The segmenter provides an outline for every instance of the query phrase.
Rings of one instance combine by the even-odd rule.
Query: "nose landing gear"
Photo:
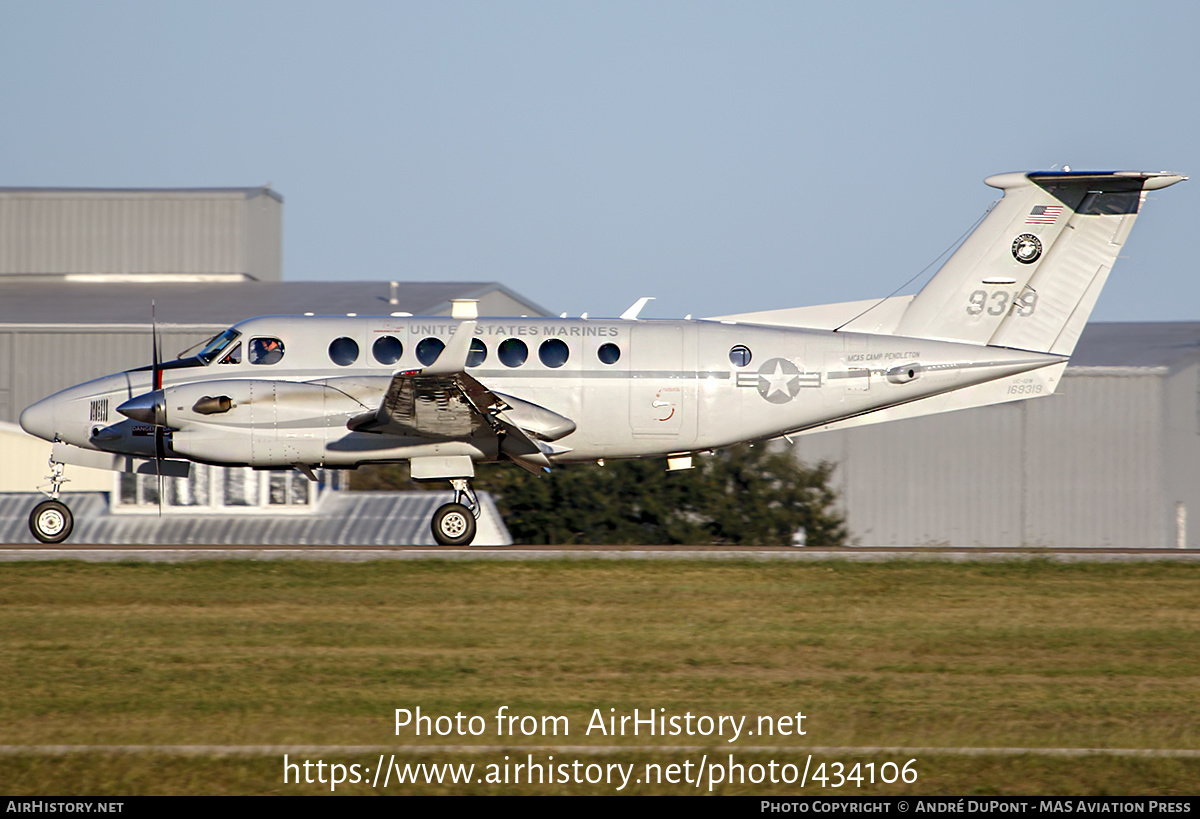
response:
[[[470,544],[476,533],[480,507],[477,497],[467,478],[453,478],[450,482],[455,491],[455,498],[453,502],[442,505],[434,514],[431,525],[433,536],[439,545],[454,546],[464,546]]]
[[[29,528],[34,537],[42,543],[59,543],[65,541],[70,535],[73,529],[73,516],[69,508],[58,499],[61,491],[61,485],[68,480],[63,477],[64,464],[50,460],[51,473],[48,477],[50,490],[42,489],[43,493],[47,495],[47,499],[36,505],[29,516]]]

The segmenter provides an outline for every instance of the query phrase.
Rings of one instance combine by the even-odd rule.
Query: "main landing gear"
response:
[[[63,477],[64,465],[50,459],[51,473],[49,477],[49,491],[42,489],[43,493],[47,495],[47,499],[36,505],[29,516],[29,528],[34,537],[42,543],[59,543],[65,541],[70,535],[73,529],[73,516],[69,508],[58,499],[61,491],[61,485],[68,480]]]
[[[477,522],[480,512],[480,506],[476,495],[467,478],[454,478],[449,480],[456,493],[454,501],[443,505],[437,509],[432,519],[432,534],[439,545],[452,546],[465,546],[471,543],[477,531]]]

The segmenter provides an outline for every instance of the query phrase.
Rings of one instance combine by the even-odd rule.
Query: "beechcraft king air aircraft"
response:
[[[536,474],[559,463],[666,456],[669,469],[690,467],[690,455],[736,444],[1048,395],[1056,389],[1087,318],[1149,192],[1184,180],[1172,173],[1061,171],[1001,174],[985,180],[1004,196],[916,296],[690,320],[639,320],[633,308],[620,319],[345,317],[263,317],[240,322],[214,338],[197,355],[159,364],[155,342],[154,364],[75,386],[28,407],[19,418],[24,430],[54,443],[50,496],[30,514],[31,531],[42,542],[64,541],[72,529],[71,513],[58,499],[64,464],[186,476],[191,462],[262,468],[296,468],[312,479],[316,468],[352,469],[362,464],[409,461],[415,480],[448,480],[457,492],[432,518],[433,535],[441,545],[470,544],[478,508],[469,484],[479,462],[509,461]]]

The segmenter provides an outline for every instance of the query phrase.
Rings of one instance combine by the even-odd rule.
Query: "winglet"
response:
[[[655,297],[643,297],[639,299],[624,312],[620,315],[620,319],[625,320],[637,320],[639,315],[642,310],[650,300],[654,300]]]
[[[476,320],[466,320],[461,322],[449,342],[432,364],[420,371],[420,375],[446,375],[464,372],[476,324]]]

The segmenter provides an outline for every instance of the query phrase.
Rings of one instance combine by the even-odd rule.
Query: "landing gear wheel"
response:
[[[56,500],[46,500],[38,504],[32,511],[29,517],[29,528],[34,537],[42,543],[59,543],[66,540],[70,535],[73,529],[73,515],[66,505]]]
[[[432,532],[435,539],[440,545],[453,546],[462,546],[470,544],[476,534],[477,526],[475,517],[467,506],[459,503],[447,503],[439,508],[434,515],[432,521]]]

